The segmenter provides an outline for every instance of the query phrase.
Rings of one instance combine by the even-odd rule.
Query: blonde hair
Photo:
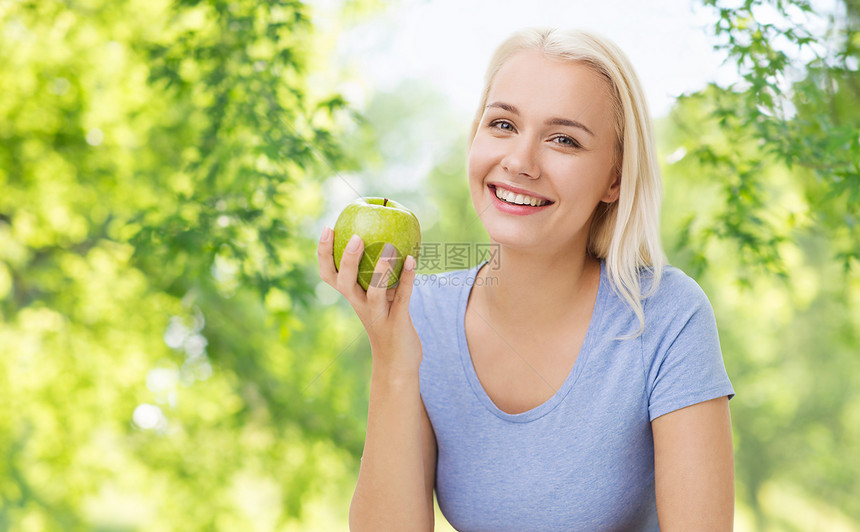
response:
[[[481,99],[471,132],[474,138],[486,105],[489,92],[498,71],[507,60],[520,51],[538,49],[551,59],[585,64],[608,81],[612,95],[616,138],[616,162],[621,179],[620,196],[616,202],[599,204],[592,218],[586,251],[597,258],[604,259],[609,278],[615,290],[628,304],[638,318],[640,327],[634,336],[644,331],[644,316],[642,300],[657,290],[666,261],[660,240],[659,224],[662,190],[660,170],[657,160],[652,125],[641,85],[626,55],[610,40],[585,31],[548,29],[526,29],[512,35],[497,48],[488,67]],[[641,277],[644,272],[653,278],[648,293],[642,294]]]

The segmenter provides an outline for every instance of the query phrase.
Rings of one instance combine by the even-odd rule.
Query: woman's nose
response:
[[[539,144],[532,140],[524,138],[519,138],[509,147],[511,148],[502,159],[501,166],[505,171],[514,176],[524,176],[532,179],[536,179],[540,177],[539,153]]]

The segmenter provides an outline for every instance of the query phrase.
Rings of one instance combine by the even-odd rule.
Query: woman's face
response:
[[[468,167],[470,191],[474,207],[493,241],[516,248],[540,247],[543,252],[557,250],[563,253],[585,248],[591,215],[600,201],[611,202],[617,200],[620,183],[613,165],[616,142],[609,83],[583,63],[564,63],[548,59],[538,49],[519,52],[507,60],[498,72],[488,94],[488,99],[469,152]]]

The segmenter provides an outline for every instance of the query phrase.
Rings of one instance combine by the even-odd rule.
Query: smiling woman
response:
[[[599,202],[613,203],[619,194],[620,178],[615,161],[616,147],[611,105],[605,81],[583,64],[567,64],[547,58],[542,51],[530,50],[514,54],[496,73],[487,97],[490,102],[485,107],[474,137],[469,155],[469,175],[473,203],[493,241],[506,244],[509,249],[527,253],[533,258],[538,254],[585,255],[589,225],[592,213]],[[542,208],[509,205],[506,200],[510,194],[544,199],[547,204]],[[533,215],[526,218],[511,218],[508,214]],[[569,92],[576,94],[577,98],[563,98]],[[594,124],[590,128],[582,123]]]
[[[478,134],[481,120],[487,110],[494,108],[519,116],[519,108],[491,97],[490,91],[498,85],[494,82],[513,55],[529,50],[542,56],[543,61],[555,64],[556,83],[567,83],[567,93],[579,95],[578,102],[572,102],[566,116],[558,116],[557,108],[547,109],[544,126],[569,129],[570,135],[558,134],[549,138],[550,142],[591,154],[599,143],[603,155],[612,153],[612,170],[620,177],[623,173],[625,185],[616,191],[625,196],[619,201],[600,202],[593,216],[587,243],[589,254],[607,259],[611,280],[642,322],[640,298],[641,290],[638,268],[651,267],[656,274],[652,287],[657,288],[665,259],[659,237],[660,180],[651,125],[643,90],[626,56],[612,43],[585,33],[570,34],[545,42],[538,32],[520,34],[502,44],[495,53],[487,70],[484,90],[472,127],[472,139]],[[545,103],[548,108],[560,102],[549,86],[542,87],[544,94],[539,94],[536,73],[523,70],[517,84],[510,84],[511,89],[532,90],[535,102]],[[588,125],[603,126],[599,137]],[[588,108],[595,102],[606,104],[604,109]],[[614,223],[619,214],[625,223]],[[566,71],[578,67],[578,75]],[[587,139],[591,146],[582,146]],[[518,62],[528,62],[520,57]],[[629,156],[624,157],[625,147]],[[476,206],[479,213],[484,210]]]
[[[639,83],[625,55],[608,40],[583,32],[527,29],[504,41],[490,63],[468,155],[469,186],[474,208],[499,252],[498,260],[441,275],[445,282],[429,282],[406,270],[392,303],[381,289],[357,290],[354,279],[361,251],[345,256],[339,273],[333,268],[330,231],[325,230],[319,247],[321,277],[346,296],[367,328],[374,357],[365,449],[349,517],[354,530],[432,530],[434,491],[444,515],[457,530],[730,530],[733,522],[733,459],[728,400],[734,393],[724,368],[714,317],[708,300],[696,282],[674,267],[665,266],[658,234],[660,183],[650,123]]]

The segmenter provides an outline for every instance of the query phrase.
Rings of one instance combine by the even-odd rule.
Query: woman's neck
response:
[[[557,327],[572,315],[577,315],[585,311],[590,315],[600,275],[600,262],[583,251],[562,256],[555,254],[536,254],[532,251],[525,252],[501,246],[497,268],[492,270],[489,264],[481,269],[477,285],[482,304],[497,327],[515,326],[517,330],[540,331]]]

